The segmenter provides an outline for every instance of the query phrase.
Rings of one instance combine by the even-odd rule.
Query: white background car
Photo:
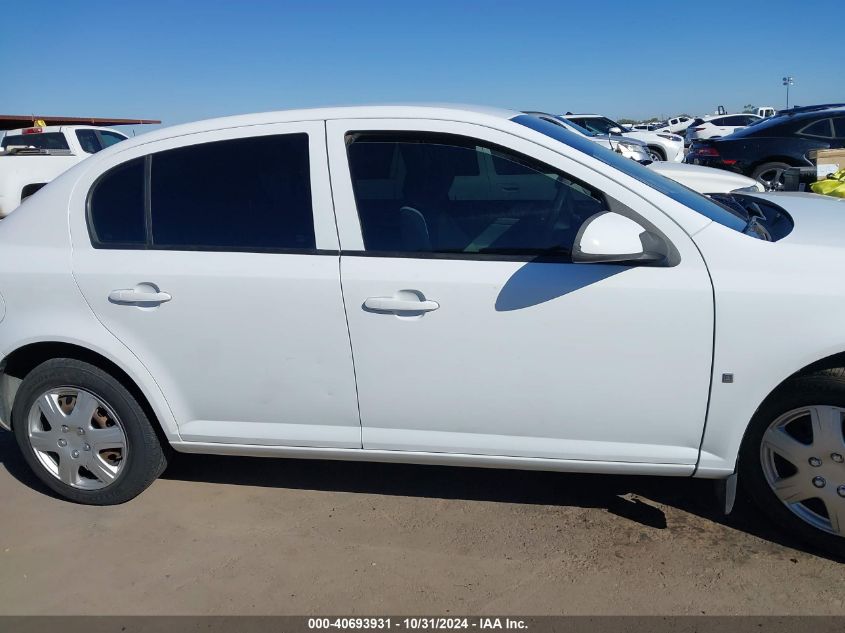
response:
[[[666,125],[660,129],[675,134],[683,135],[693,120],[693,118],[688,116],[679,116],[677,117],[673,117],[667,120]]]
[[[626,137],[644,141],[649,148],[652,160],[667,160],[680,163],[684,157],[684,142],[682,137],[665,132],[634,130],[626,132],[618,123],[604,116],[593,114],[568,114],[564,117],[583,127],[601,134],[621,134]]]
[[[692,140],[715,138],[726,136],[736,131],[754,123],[762,119],[762,117],[752,114],[729,114],[721,116],[708,116],[696,119],[687,129],[685,138],[688,145]]]
[[[737,173],[721,169],[691,164],[662,161],[654,161],[647,165],[648,168],[693,190],[703,194],[737,192],[749,193],[766,191],[764,185],[753,179]]]
[[[46,485],[66,498],[93,505],[124,502],[145,489],[166,466],[167,446],[183,452],[345,459],[714,478],[734,476],[773,521],[832,551],[845,554],[844,378],[844,294],[836,290],[845,256],[845,218],[839,201],[811,195],[734,195],[720,205],[559,126],[530,115],[498,110],[387,106],[278,112],[219,119],[159,130],[116,145],[80,163],[34,195],[0,225],[1,356],[0,419],[12,428],[27,462]]]
[[[77,125],[34,126],[6,131],[0,142],[0,218],[4,217],[20,205],[21,200],[31,195],[61,173],[93,153],[127,138],[124,134],[108,128]]]

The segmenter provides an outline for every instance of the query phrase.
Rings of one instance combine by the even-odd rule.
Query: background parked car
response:
[[[696,119],[687,127],[685,138],[686,144],[690,144],[694,140],[699,139],[718,138],[729,135],[738,130],[748,126],[762,119],[762,117],[752,114],[733,114],[724,116],[708,116]]]
[[[561,116],[535,111],[526,112],[567,129],[580,136],[584,136],[601,145],[644,164],[650,169],[695,191],[705,194],[740,192],[746,193],[763,191],[764,187],[752,179],[742,175],[702,166],[666,161],[651,161],[648,156],[647,147],[644,142],[634,139],[619,140],[607,135],[599,135],[575,124]]]
[[[604,116],[595,114],[577,114],[567,113],[564,118],[581,126],[600,134],[622,135],[628,138],[634,138],[644,141],[648,147],[651,160],[666,160],[678,162],[682,161],[684,157],[684,145],[683,138],[669,133],[637,130],[625,131],[620,124]]]
[[[623,129],[623,131],[652,131],[662,128],[663,124],[659,122],[653,122],[651,123],[642,123],[626,125]]]
[[[668,119],[665,125],[658,129],[675,134],[683,135],[689,126],[690,126],[694,119],[691,117],[684,115]]]
[[[637,139],[629,138],[622,139],[617,135],[599,134],[572,122],[561,116],[537,111],[530,111],[526,114],[531,114],[565,128],[575,133],[588,138],[593,141],[626,157],[639,162],[647,162],[651,160],[646,143]]]
[[[826,104],[828,105],[809,106],[782,111],[775,116],[740,130],[725,138],[693,141],[685,162],[731,170],[752,177],[771,189],[783,188],[783,172],[790,167],[814,166],[809,152],[820,149],[845,147],[845,104]]]
[[[126,134],[101,126],[157,124],[159,120],[58,117],[23,117],[12,115],[0,115],[0,127],[7,127],[0,137],[0,218],[4,217],[20,205],[23,200],[32,195],[57,176],[85,158],[127,138]]]

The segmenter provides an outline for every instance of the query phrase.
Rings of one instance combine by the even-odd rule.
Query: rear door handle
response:
[[[370,310],[385,312],[429,312],[438,309],[440,306],[438,302],[430,300],[417,300],[405,298],[389,297],[369,297],[364,302],[364,307]]]
[[[135,289],[120,289],[111,291],[108,296],[109,300],[114,303],[123,304],[154,303],[163,303],[171,300],[172,296],[168,293],[159,291],[155,292],[151,292],[139,291]]]

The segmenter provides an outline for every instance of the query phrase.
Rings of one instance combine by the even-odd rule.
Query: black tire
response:
[[[15,397],[12,414],[13,430],[18,444],[28,465],[43,483],[63,498],[82,504],[99,505],[110,505],[124,503],[144,491],[164,470],[167,464],[168,447],[163,447],[151,422],[136,399],[120,382],[98,367],[75,359],[57,358],[45,362],[36,367],[25,377]],[[126,438],[126,453],[125,462],[113,482],[98,490],[83,490],[62,482],[41,463],[30,443],[28,429],[28,414],[36,399],[46,391],[60,387],[73,387],[83,389],[95,395],[110,407],[119,418]]]
[[[647,148],[650,155],[654,160],[659,161],[666,161],[666,156],[662,149],[656,146],[648,146]]]
[[[783,172],[793,166],[783,162],[774,161],[762,164],[753,170],[751,177],[761,183],[768,189],[778,189],[777,182],[782,189],[783,183]],[[779,175],[775,178],[763,178],[769,171]]]
[[[792,379],[767,399],[754,415],[742,443],[738,464],[739,482],[744,491],[775,525],[785,528],[801,540],[840,559],[845,561],[845,534],[838,536],[807,523],[791,511],[776,495],[766,480],[761,459],[761,445],[764,434],[770,425],[782,415],[792,410],[811,405],[827,405],[845,408],[845,376],[842,369],[824,371]],[[845,480],[845,464],[834,465],[841,468],[841,477],[830,485],[841,485]],[[845,497],[841,502],[845,507]]]

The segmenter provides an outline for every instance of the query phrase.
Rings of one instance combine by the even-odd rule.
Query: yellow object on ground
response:
[[[845,168],[829,175],[824,179],[811,184],[810,189],[815,193],[845,198]]]

